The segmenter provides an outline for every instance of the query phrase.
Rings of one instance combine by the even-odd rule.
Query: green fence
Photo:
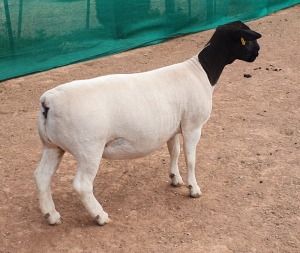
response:
[[[233,20],[241,20],[245,21],[261,17],[278,10],[300,3],[299,0],[209,0],[25,0],[0,0],[0,80],[3,80],[76,62],[107,55],[137,47],[153,44],[167,39],[176,36],[208,29]]]

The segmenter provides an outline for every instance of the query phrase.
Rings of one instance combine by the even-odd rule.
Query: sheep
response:
[[[112,159],[133,159],[148,155],[166,143],[170,154],[170,161],[169,174],[172,186],[180,186],[184,184],[178,168],[178,158],[180,150],[179,134],[183,135],[183,147],[187,169],[187,183],[191,197],[198,198],[202,194],[195,176],[195,159],[196,147],[200,139],[202,128],[209,118],[212,110],[212,95],[216,84],[225,66],[238,59],[248,62],[252,62],[257,58],[260,47],[256,40],[262,36],[240,21],[236,21],[218,27],[212,37],[200,53],[186,61],[173,65],[142,73],[109,75],[86,80],[75,81],[58,86],[45,92],[40,99],[40,111],[38,121],[38,128],[43,147],[42,158],[34,174],[38,191],[40,205],[42,212],[50,224],[60,224],[62,220],[60,214],[56,211],[50,188],[51,178],[56,171],[65,152],[72,154],[77,161],[77,170],[73,186],[90,215],[102,226],[111,220],[93,194],[93,181],[96,175],[101,158]]]

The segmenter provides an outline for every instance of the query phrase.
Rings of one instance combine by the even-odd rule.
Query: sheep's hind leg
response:
[[[99,149],[92,151],[88,151],[88,148],[76,157],[78,164],[77,172],[75,178],[73,182],[73,186],[87,210],[93,218],[95,218],[99,224],[99,225],[103,225],[110,222],[108,215],[103,209],[100,203],[98,202],[93,193],[93,181],[96,176],[100,162],[102,153]]]
[[[40,206],[43,213],[48,220],[49,224],[53,225],[56,224],[61,224],[62,220],[59,213],[56,211],[54,203],[52,198],[51,191],[51,179],[53,175],[56,171],[59,165],[64,154],[64,151],[58,147],[51,147],[43,146],[43,153],[41,161],[34,174],[38,190]]]
[[[176,187],[184,185],[182,178],[180,175],[179,169],[178,166],[178,160],[180,152],[180,146],[179,135],[177,134],[168,141],[167,144],[170,155],[170,164],[169,175],[171,179],[171,184]]]

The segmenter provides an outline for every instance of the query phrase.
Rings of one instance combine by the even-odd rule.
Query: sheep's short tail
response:
[[[42,102],[41,104],[44,110],[42,113],[44,116],[46,120],[47,118],[48,112],[50,108],[46,106],[45,102]]]
[[[48,136],[48,124],[47,122],[49,121],[48,116],[49,118],[49,113],[50,107],[49,102],[46,101],[46,97],[44,96],[42,96],[40,102],[40,113],[38,122],[38,126],[39,134],[44,144],[45,143],[51,143],[51,142]]]

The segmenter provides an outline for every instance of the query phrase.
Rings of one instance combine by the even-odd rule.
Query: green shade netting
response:
[[[300,3],[300,0],[243,0],[118,0],[0,0],[0,80],[3,80],[72,63],[107,55],[138,47],[157,43],[172,37],[204,30],[235,20],[241,20],[245,21],[261,17],[278,10]]]

